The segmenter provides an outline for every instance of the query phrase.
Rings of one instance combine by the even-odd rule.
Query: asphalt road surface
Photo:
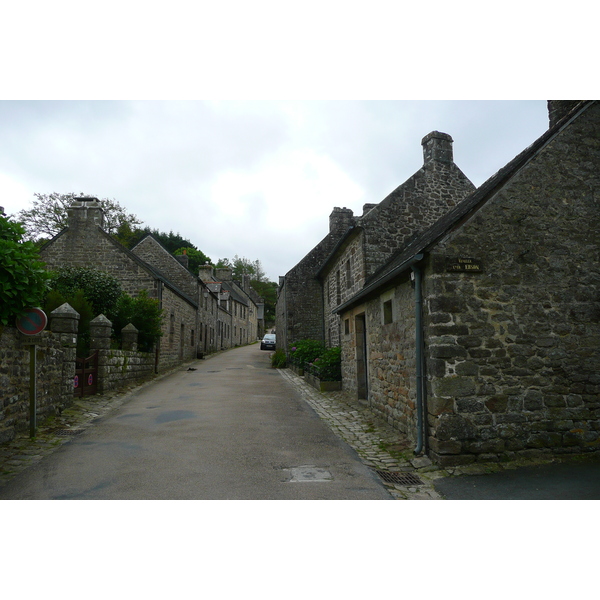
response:
[[[254,345],[232,350],[193,364],[194,371],[182,370],[140,390],[126,403],[0,489],[2,499],[276,499],[392,499],[381,482],[359,459],[354,450],[334,434],[270,364],[269,353]]]
[[[600,500],[600,457],[593,455],[559,463],[522,467],[493,474],[463,476],[443,478],[436,480],[435,489],[449,500]]]

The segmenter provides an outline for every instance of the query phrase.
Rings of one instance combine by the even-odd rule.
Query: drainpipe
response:
[[[423,439],[426,393],[424,374],[424,351],[423,336],[422,313],[422,272],[419,266],[415,265],[411,265],[413,273],[415,285],[415,319],[416,337],[415,341],[416,361],[416,390],[417,394],[416,398],[417,408],[417,444],[413,454],[418,455],[423,451],[424,445],[424,439]]]

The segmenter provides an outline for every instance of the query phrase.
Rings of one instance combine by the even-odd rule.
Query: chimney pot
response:
[[[450,135],[437,131],[433,131],[424,137],[421,143],[423,147],[424,161],[424,165],[426,165],[433,161],[448,163],[453,163],[453,151],[452,146],[453,140]]]

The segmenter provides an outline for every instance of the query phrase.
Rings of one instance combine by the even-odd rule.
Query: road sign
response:
[[[17,319],[16,324],[17,329],[22,333],[26,335],[35,335],[40,333],[45,329],[48,320],[44,311],[38,308],[29,308],[25,314]]]

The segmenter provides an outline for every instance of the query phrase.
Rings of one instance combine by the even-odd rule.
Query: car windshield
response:
[[[266,341],[275,340],[276,338],[277,337],[273,334],[266,334],[263,339]]]

